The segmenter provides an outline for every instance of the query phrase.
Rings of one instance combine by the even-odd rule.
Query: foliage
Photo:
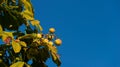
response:
[[[58,54],[57,47],[55,46],[59,46],[62,42],[55,34],[55,30],[54,28],[50,28],[49,31],[49,33],[45,34],[42,33],[42,27],[40,25],[40,21],[35,19],[34,18],[34,12],[33,7],[30,0],[0,0],[0,37],[3,42],[0,46],[0,66],[5,67],[47,67],[47,65],[45,63],[48,58],[52,58],[53,62],[59,67],[61,64],[61,62]],[[25,31],[24,32],[20,31],[19,32],[19,28],[23,23],[26,27]],[[34,62],[32,64],[28,64],[28,61],[31,60]],[[34,28],[34,29],[31,28],[31,24]]]

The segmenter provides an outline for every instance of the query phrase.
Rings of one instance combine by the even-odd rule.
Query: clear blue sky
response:
[[[61,56],[62,63],[61,67],[120,67],[120,0],[32,0],[35,10],[35,17],[41,21],[41,25],[42,25],[44,29],[44,33],[47,33],[49,27],[55,27],[56,29],[56,33],[63,41],[63,42],[62,46],[58,47],[59,51],[59,53]],[[46,63],[51,66],[48,67],[56,67],[55,64],[54,64],[49,60],[50,61]]]

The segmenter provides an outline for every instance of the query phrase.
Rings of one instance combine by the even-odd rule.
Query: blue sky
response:
[[[36,0],[38,1],[33,0],[32,2],[34,6],[35,10],[35,18],[40,20],[44,30],[43,32],[46,33],[50,27],[55,27],[56,29],[56,33],[63,41],[63,42],[62,46],[58,47],[59,51],[59,53],[61,56],[62,63],[61,67],[120,67],[120,3],[119,5],[120,1],[118,0]],[[48,60],[47,65],[48,63],[49,67],[56,67],[51,60]]]

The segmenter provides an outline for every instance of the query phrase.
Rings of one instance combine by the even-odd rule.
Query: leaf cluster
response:
[[[59,67],[61,64],[61,62],[58,54],[57,47],[56,43],[54,42],[57,38],[57,36],[52,32],[46,33],[48,34],[43,34],[42,31],[42,27],[40,25],[40,21],[35,19],[34,18],[34,12],[33,7],[30,0],[0,0],[0,39],[1,39],[3,43],[0,44],[0,67],[2,66],[3,67],[46,67],[48,66],[44,63],[46,62],[48,58],[52,58],[53,62]],[[18,31],[19,27],[23,24],[25,24],[26,28],[24,32]],[[28,64],[28,60],[29,61],[32,60],[33,62],[32,64]],[[30,26],[30,25],[34,26],[34,31]],[[6,29],[8,30],[10,31],[6,31]]]

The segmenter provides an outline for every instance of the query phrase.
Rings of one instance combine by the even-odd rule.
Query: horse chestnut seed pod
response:
[[[50,33],[54,33],[55,31],[55,29],[54,28],[50,28],[49,31]]]
[[[60,46],[62,44],[62,40],[61,39],[57,39],[53,42],[58,46]]]

